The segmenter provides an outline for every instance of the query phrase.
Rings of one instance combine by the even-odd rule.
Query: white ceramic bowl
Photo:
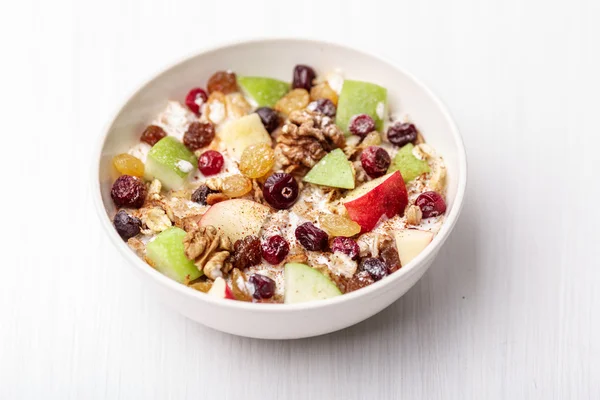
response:
[[[98,147],[98,157],[93,169],[94,191],[93,196],[104,228],[114,244],[124,256],[124,263],[130,266],[154,295],[188,318],[218,330],[242,336],[271,339],[301,338],[324,334],[348,327],[374,315],[398,299],[421,278],[434,259],[456,223],[462,206],[467,174],[465,151],[457,127],[446,109],[433,93],[411,75],[379,58],[347,47],[318,41],[276,39],[244,42],[205,51],[170,67],[136,91],[120,109],[108,126]],[[277,304],[255,304],[214,298],[180,284],[164,276],[139,259],[114,230],[111,220],[115,210],[110,194],[112,181],[111,158],[139,141],[139,136],[145,126],[164,106],[168,99],[183,100],[189,88],[204,84],[213,72],[230,68],[240,75],[270,76],[290,81],[293,66],[301,63],[312,65],[319,73],[325,73],[339,67],[349,79],[372,81],[388,88],[390,109],[395,113],[404,112],[416,123],[428,142],[444,157],[448,170],[447,216],[442,228],[431,244],[414,260],[392,275],[366,288],[328,300],[293,305]]]

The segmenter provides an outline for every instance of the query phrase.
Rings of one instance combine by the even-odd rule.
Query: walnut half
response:
[[[216,228],[212,226],[205,226],[189,231],[184,239],[184,248],[186,256],[193,261],[199,270],[204,272],[207,277],[213,280],[230,271],[232,267],[231,263],[228,259],[232,250],[232,245],[230,239],[226,236],[218,232]]]
[[[306,167],[311,168],[333,148],[345,148],[345,137],[342,131],[328,119],[319,113],[305,110],[291,112],[287,121],[281,129],[280,133],[277,137],[277,143],[275,147],[277,162],[283,167],[290,165],[302,165]]]

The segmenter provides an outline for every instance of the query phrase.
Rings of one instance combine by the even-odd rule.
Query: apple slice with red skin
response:
[[[407,191],[401,174],[397,171],[394,172],[368,182],[349,192],[342,201],[348,212],[350,218],[361,226],[361,233],[367,232],[373,229],[384,215],[390,218],[398,214],[402,214],[408,203]]]
[[[413,229],[407,229],[395,233],[396,244],[400,261],[402,266],[406,265],[423,251],[428,244],[432,241],[434,236],[432,232]]]
[[[231,290],[224,279],[219,276],[214,282],[207,294],[215,297],[227,299],[235,299]]]
[[[229,237],[232,243],[249,235],[258,235],[263,225],[270,213],[270,208],[257,202],[245,199],[232,199],[215,204],[204,214],[199,223],[200,226],[205,226],[212,225],[220,232]]]

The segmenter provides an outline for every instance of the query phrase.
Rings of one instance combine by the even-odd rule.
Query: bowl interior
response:
[[[231,69],[239,75],[253,75],[274,77],[287,81],[291,80],[293,65],[306,64],[313,66],[320,75],[339,68],[346,78],[373,82],[388,88],[389,108],[393,115],[407,114],[416,124],[428,142],[444,157],[448,171],[447,214],[457,216],[458,209],[457,193],[464,191],[464,180],[466,176],[464,156],[461,140],[451,118],[436,98],[423,86],[411,76],[376,57],[342,46],[305,40],[264,40],[226,46],[197,55],[167,69],[136,92],[120,110],[107,131],[100,154],[98,175],[102,204],[109,218],[114,215],[115,209],[110,196],[110,189],[115,176],[111,161],[114,155],[124,152],[139,141],[140,134],[158,112],[162,110],[168,100],[182,101],[190,88],[196,86],[205,87],[208,78],[217,70]],[[114,231],[114,238],[120,240]]]

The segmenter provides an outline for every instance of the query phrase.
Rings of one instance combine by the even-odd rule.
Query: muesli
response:
[[[113,221],[118,234],[152,267],[180,283],[214,296],[248,302],[293,303],[324,299],[355,291],[382,279],[406,265],[430,243],[443,222],[445,213],[446,169],[442,157],[427,143],[414,122],[397,110],[388,113],[387,89],[375,83],[345,79],[338,70],[319,77],[310,66],[296,65],[291,83],[267,77],[239,76],[230,71],[218,71],[209,79],[205,88],[192,88],[183,103],[169,100],[161,113],[142,130],[139,143],[112,161],[118,174],[110,193],[118,210]]]

